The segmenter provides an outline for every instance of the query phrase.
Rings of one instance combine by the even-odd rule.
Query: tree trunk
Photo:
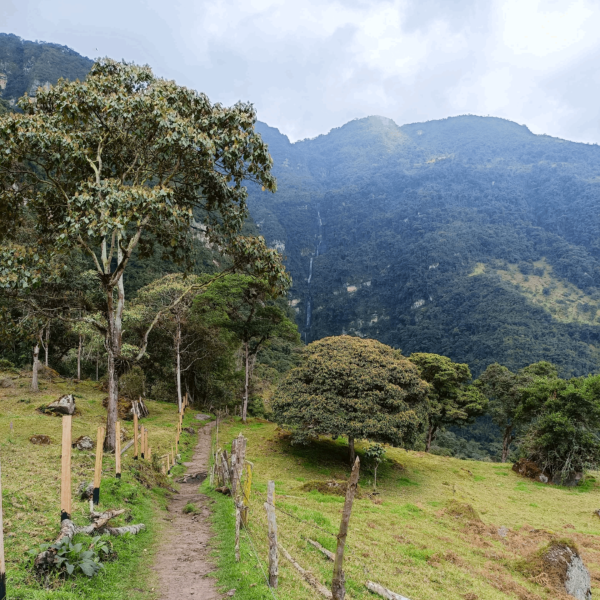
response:
[[[249,395],[249,351],[248,344],[246,341],[245,346],[245,386],[243,406],[242,413],[242,421],[245,425],[247,421],[248,393]]]
[[[108,369],[108,389],[109,393],[107,411],[106,435],[104,445],[104,451],[111,452],[115,450],[116,440],[116,423],[118,416],[119,374],[117,367],[117,361],[121,355],[122,331],[122,318],[125,300],[123,276],[117,281],[117,302],[115,306],[112,288],[106,289],[107,297],[107,328],[106,347],[108,355],[107,365]],[[117,264],[121,263],[123,259],[123,252],[120,246],[121,238],[118,234],[117,239]]]
[[[350,461],[351,466],[354,465],[356,456],[355,455],[354,439],[352,436],[348,436],[349,455]]]
[[[435,436],[436,429],[434,425],[430,424],[428,430],[426,442],[426,452],[430,452],[432,442]]]
[[[77,379],[81,381],[81,360],[83,345],[83,337],[80,333],[79,337],[79,341],[77,359]]]
[[[96,381],[100,380],[99,379],[99,354],[97,354],[96,359]]]
[[[35,392],[39,391],[38,381],[39,359],[39,353],[40,345],[38,340],[35,345],[33,351],[33,360],[31,390]]]
[[[48,367],[49,365],[48,359],[49,357],[49,344],[50,326],[50,322],[48,322],[45,332],[45,347],[44,345],[45,353],[45,366]]]
[[[501,463],[505,463],[507,460],[510,445],[512,437],[512,426],[508,426],[505,430],[503,437],[503,443]]]
[[[377,462],[374,468],[374,489],[376,489],[377,485],[377,472],[378,464]]]
[[[181,325],[179,320],[177,320],[177,327],[175,339],[176,355],[176,377],[178,400],[178,410],[181,414],[182,408],[182,401],[181,378],[181,358],[180,354],[181,342]]]

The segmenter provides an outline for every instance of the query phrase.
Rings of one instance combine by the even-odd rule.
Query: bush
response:
[[[174,384],[164,381],[160,381],[152,386],[150,396],[153,400],[167,402],[175,402],[177,397],[177,392]]]
[[[16,370],[15,365],[10,361],[6,359],[0,359],[0,373],[1,371],[10,372],[15,372]]]
[[[28,552],[33,558],[41,552],[49,550],[55,551],[54,563],[49,567],[64,576],[71,576],[79,571],[89,577],[96,575],[104,566],[99,558],[110,558],[114,555],[111,542],[105,537],[101,536],[97,536],[92,539],[89,549],[84,549],[84,543],[74,543],[71,539],[67,538],[52,544],[42,544]]]
[[[130,371],[119,379],[119,395],[132,400],[136,400],[140,397],[145,396],[145,375],[140,366],[134,366]]]

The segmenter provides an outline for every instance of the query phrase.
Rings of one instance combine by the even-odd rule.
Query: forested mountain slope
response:
[[[293,144],[276,129],[259,124],[274,159],[279,191],[274,195],[251,190],[251,214],[270,243],[284,249],[294,281],[291,299],[305,341],[346,332],[378,339],[409,352],[418,351],[439,353],[469,363],[475,375],[495,360],[514,369],[544,358],[561,366],[564,376],[598,371],[600,334],[600,148],[532,134],[526,127],[498,118],[466,116],[399,127],[391,120],[379,117],[356,120],[319,137]]]
[[[93,61],[64,46],[58,44],[23,40],[14,34],[0,33],[0,98],[12,104],[26,92],[33,96],[37,87],[55,83],[61,76],[71,80],[84,79],[92,65]]]

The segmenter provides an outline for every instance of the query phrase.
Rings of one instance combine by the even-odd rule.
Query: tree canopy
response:
[[[309,344],[303,351],[303,360],[300,366],[291,370],[278,387],[276,399],[273,403],[274,418],[279,424],[292,427],[295,443],[304,443],[320,435],[347,436],[352,450],[354,439],[364,439],[410,447],[416,442],[425,425],[428,408],[427,394],[429,386],[421,379],[417,368],[397,350],[373,340],[347,336],[326,338]]]
[[[167,250],[165,257],[191,266],[191,236],[197,235],[232,258],[234,269],[247,269],[265,279],[273,290],[285,289],[290,281],[277,251],[267,247],[262,237],[242,236],[241,230],[248,213],[246,205],[246,183],[256,182],[266,190],[276,190],[268,149],[254,129],[256,115],[252,105],[239,103],[229,108],[211,103],[206,96],[155,76],[149,68],[106,59],[95,63],[85,81],[61,81],[47,89],[39,89],[33,102],[26,96],[18,102],[23,113],[11,113],[0,117],[0,179],[0,213],[13,215],[12,220],[1,219],[0,235],[9,236],[16,218],[27,213],[34,214],[38,248],[49,253],[77,248],[86,254],[93,265],[105,297],[102,319],[86,316],[105,336],[108,355],[109,393],[106,448],[114,448],[119,376],[129,364],[122,356],[122,323],[125,300],[123,275],[135,251],[142,257],[151,255],[157,244]],[[28,258],[37,265],[38,255],[7,244],[4,264],[24,263]],[[20,268],[19,277],[28,276],[27,287],[41,282],[37,270]],[[136,360],[144,356],[148,335],[144,336]],[[8,285],[24,288],[23,283],[6,278]]]
[[[429,451],[438,431],[446,426],[468,424],[473,422],[476,417],[482,415],[486,411],[488,402],[486,397],[476,387],[466,385],[471,379],[471,375],[468,365],[452,362],[448,357],[427,353],[413,353],[408,359],[418,367],[421,377],[430,385],[429,392],[430,408],[428,416],[428,429],[426,439],[426,450]]]

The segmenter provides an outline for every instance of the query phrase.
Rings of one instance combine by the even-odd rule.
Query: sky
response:
[[[230,105],[240,100],[254,103],[259,119],[287,134],[292,141],[317,136],[354,119],[376,114],[391,118],[400,125],[466,114],[499,116],[526,125],[534,132],[582,142],[600,143],[600,0],[102,0],[0,0],[0,31],[27,39],[61,43],[91,58],[103,56],[150,64],[157,74],[207,94],[212,101]]]

